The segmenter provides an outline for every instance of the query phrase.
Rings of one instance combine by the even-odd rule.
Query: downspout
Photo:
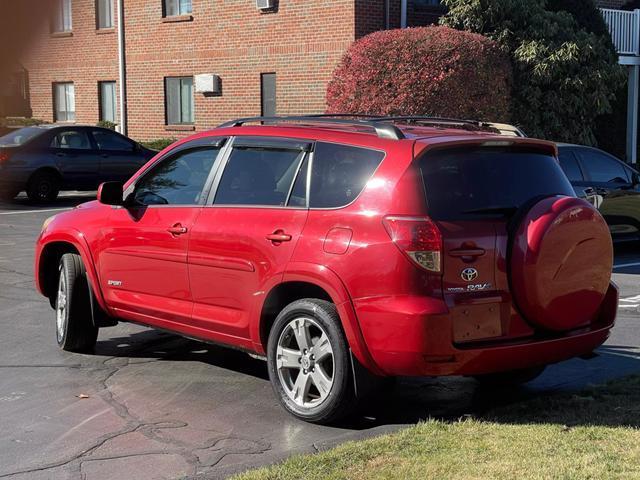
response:
[[[401,28],[407,28],[407,0],[401,0]]]
[[[390,0],[385,0],[384,3],[385,25],[385,29],[388,30],[390,29]]]
[[[116,0],[117,2],[118,39],[118,57],[119,79],[119,97],[120,119],[119,131],[124,135],[127,135],[127,110],[126,87],[126,72],[125,49],[125,37],[124,14],[124,0]]]

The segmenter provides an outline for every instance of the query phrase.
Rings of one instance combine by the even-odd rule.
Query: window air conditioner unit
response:
[[[256,0],[256,7],[261,10],[265,10],[275,8],[275,1],[277,0]]]
[[[200,74],[195,76],[195,91],[198,93],[218,95],[221,94],[221,80],[219,76],[214,74]]]

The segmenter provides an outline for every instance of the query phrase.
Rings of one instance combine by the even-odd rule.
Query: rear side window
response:
[[[51,143],[51,148],[68,149],[79,149],[88,150],[92,148],[87,133],[83,131],[69,130],[57,134],[53,139]]]
[[[303,150],[295,150],[255,147],[235,147],[232,152],[224,171],[214,200],[214,204],[232,205],[285,206],[293,184],[303,160],[307,153]]]
[[[577,160],[573,152],[565,150],[560,150],[559,157],[560,164],[564,172],[570,181],[575,182],[581,182],[584,180],[582,172],[580,168]]]
[[[573,189],[554,157],[540,152],[502,148],[478,148],[443,150],[425,155],[420,162],[427,198],[429,214],[434,220],[472,220],[494,215],[512,214],[526,202],[536,197],[556,194],[575,196]]]
[[[343,207],[355,200],[384,158],[384,153],[379,151],[364,148],[318,142],[315,147],[312,165],[310,201],[310,208],[334,208]]]

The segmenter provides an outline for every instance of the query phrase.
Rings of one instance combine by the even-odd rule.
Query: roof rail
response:
[[[470,125],[478,127],[482,127],[489,126],[490,124],[482,121],[466,119],[459,119],[443,117],[429,116],[388,116],[384,117],[378,117],[372,121],[378,121],[382,120],[394,122],[407,122],[447,125]]]
[[[402,131],[396,126],[391,123],[384,122],[384,117],[369,115],[347,114],[315,114],[317,115],[295,116],[262,116],[242,118],[221,124],[218,128],[239,127],[247,123],[253,123],[257,122],[266,123],[296,122],[301,123],[318,123],[338,125],[365,126],[374,129],[378,137],[383,138],[398,140],[406,138]]]

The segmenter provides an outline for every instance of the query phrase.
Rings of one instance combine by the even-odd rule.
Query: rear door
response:
[[[427,154],[420,163],[425,185],[429,216],[436,221],[443,237],[443,289],[446,300],[454,312],[454,340],[461,342],[504,335],[508,329],[510,314],[510,300],[507,264],[509,241],[509,222],[519,209],[535,199],[554,194],[574,195],[573,189],[562,172],[555,158],[549,155],[526,149],[483,147],[473,147],[442,150]]]
[[[100,177],[101,181],[118,181],[125,182],[146,163],[146,159],[139,153],[135,143],[120,134],[104,129],[92,129],[91,133],[97,147],[100,158]]]
[[[51,139],[48,151],[53,157],[58,170],[62,174],[63,188],[77,189],[94,188],[98,183],[100,164],[100,157],[93,145],[87,128],[81,127],[71,127],[57,130]]]
[[[189,271],[194,303],[193,327],[208,329],[219,341],[250,346],[250,319],[272,286],[280,282],[287,263],[291,257],[307,217],[306,194],[307,159],[312,142],[258,137],[238,137],[229,147],[224,168],[219,171],[215,182],[216,186],[207,205],[202,211],[190,237],[189,252]],[[292,188],[297,178],[301,180]]]
[[[598,203],[598,208],[607,221],[612,235],[619,238],[629,237],[635,238],[640,231],[640,194],[633,185],[631,170],[626,167],[621,161],[599,150],[585,147],[576,148],[576,153],[585,172],[589,186],[596,196]]]

